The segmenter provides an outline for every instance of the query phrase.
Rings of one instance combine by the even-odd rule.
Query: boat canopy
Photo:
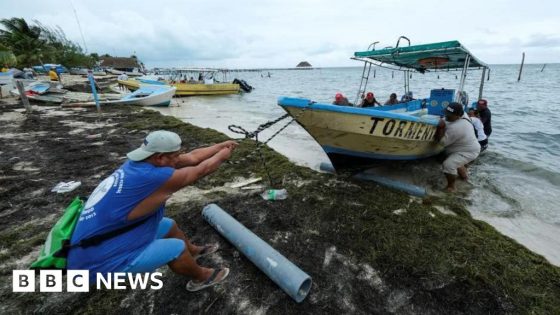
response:
[[[354,53],[354,59],[372,63],[379,66],[390,68],[396,70],[415,70],[421,73],[428,71],[447,71],[464,69],[467,58],[469,59],[467,63],[469,68],[489,68],[486,64],[482,62],[475,57],[458,41],[447,41],[443,42],[418,45],[412,45],[394,48],[390,47],[378,50],[364,51]]]

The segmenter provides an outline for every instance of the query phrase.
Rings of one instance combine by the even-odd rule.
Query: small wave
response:
[[[479,157],[482,163],[488,163],[508,169],[513,169],[527,175],[538,178],[543,179],[554,185],[560,186],[560,173],[549,170],[538,166],[530,162],[523,161],[511,158],[502,154],[498,152],[493,151],[489,151]]]

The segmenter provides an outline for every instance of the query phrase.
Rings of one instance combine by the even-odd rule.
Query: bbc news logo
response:
[[[105,289],[114,290],[112,289],[120,290],[129,288],[132,289],[147,289],[158,290],[163,287],[162,273],[130,273],[118,272],[116,273],[96,273],[96,287],[98,290]],[[39,270],[39,292],[63,292],[63,283],[66,282],[66,292],[89,292],[90,288],[89,270],[67,270],[65,281],[61,270]],[[13,270],[13,292],[36,292],[36,274],[35,270]]]

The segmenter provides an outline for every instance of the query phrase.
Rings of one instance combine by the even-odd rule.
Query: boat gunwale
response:
[[[421,119],[418,117],[410,115],[379,110],[372,108],[366,108],[336,105],[312,102],[312,101],[308,99],[284,97],[278,97],[278,105],[282,107],[286,107],[305,108],[322,111],[352,114],[363,116],[384,118],[415,122],[436,126],[438,125],[439,121],[434,119],[427,120]],[[286,100],[298,100],[298,103],[290,103],[291,104],[282,103]],[[306,101],[306,104],[298,104],[303,101]]]

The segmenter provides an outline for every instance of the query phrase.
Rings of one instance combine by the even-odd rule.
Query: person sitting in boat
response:
[[[436,133],[435,140],[440,142],[445,148],[447,157],[443,164],[443,171],[447,180],[447,185],[446,190],[450,192],[455,191],[455,183],[457,175],[466,180],[468,176],[465,165],[476,159],[480,153],[480,146],[473,130],[473,126],[470,120],[464,116],[463,106],[459,103],[453,102],[448,105],[445,110],[445,120],[441,119]]]
[[[199,246],[193,244],[173,220],[164,216],[166,201],[177,191],[216,171],[231,155],[238,144],[234,141],[227,141],[208,147],[196,149],[188,153],[181,153],[181,138],[174,132],[159,130],[148,134],[140,147],[127,154],[128,160],[115,172],[100,183],[87,200],[71,238],[71,244],[78,244],[84,239],[120,230],[129,225],[129,229],[111,237],[94,246],[84,247],[79,246],[71,248],[68,255],[68,269],[89,270],[90,282],[95,283],[96,272],[104,274],[118,272],[141,273],[152,272],[166,263],[173,272],[193,279],[187,284],[187,290],[196,291],[218,283],[225,279],[229,272],[229,268],[204,268],[197,263],[197,258],[210,254],[218,250],[218,244]]]
[[[335,101],[332,103],[335,105],[348,106],[352,106],[352,105],[348,100],[342,93],[336,93],[335,97]]]
[[[361,107],[374,107],[375,105],[376,104],[380,106],[382,105],[377,101],[372,92],[368,92],[365,98],[362,100]]]
[[[395,93],[391,93],[390,96],[390,98],[386,101],[384,105],[394,105],[400,103],[397,98],[397,94]]]
[[[59,81],[59,77],[54,67],[51,67],[51,68],[48,74],[50,78],[51,81]]]
[[[407,102],[415,99],[413,97],[413,92],[411,91],[409,91],[407,92],[402,96],[401,101],[402,102]]]
[[[194,77],[191,76],[189,80],[188,79],[188,83],[193,84],[198,83],[195,79],[194,81]]]
[[[485,150],[487,148],[488,144],[488,140],[486,135],[484,131],[484,127],[482,121],[480,120],[478,110],[474,109],[475,108],[470,108],[468,112],[468,116],[469,116],[473,125],[477,132],[476,134],[478,139],[478,141],[481,147],[481,152]]]
[[[491,136],[492,131],[491,122],[491,113],[487,105],[487,100],[483,99],[479,99],[477,103],[477,108],[479,115],[480,119],[484,126],[484,131],[487,137]]]
[[[123,73],[118,76],[117,79],[123,81],[124,81],[128,80],[128,76],[127,74],[123,72]]]

